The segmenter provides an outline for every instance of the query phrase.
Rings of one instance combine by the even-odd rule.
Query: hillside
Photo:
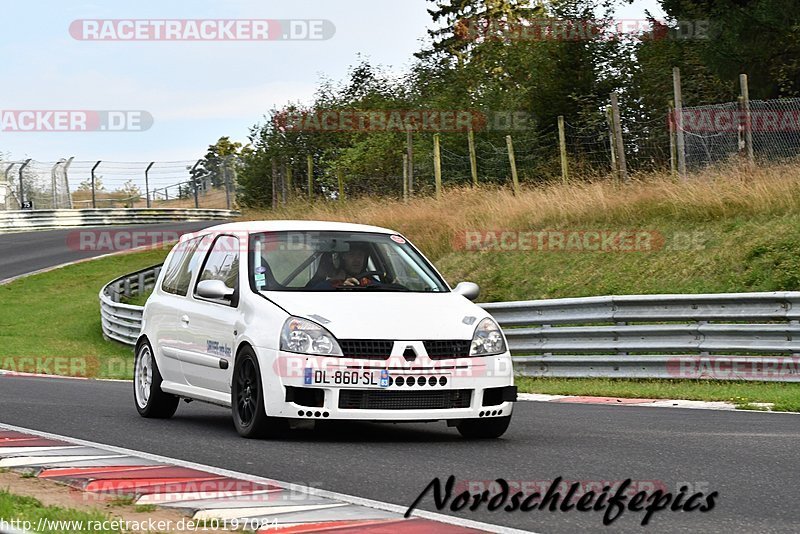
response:
[[[369,198],[309,205],[300,199],[276,211],[245,211],[245,219],[295,218],[351,221],[394,228],[411,238],[437,265],[450,282],[469,280],[481,284],[483,301],[570,297],[610,294],[722,292],[800,290],[800,167],[788,165],[748,171],[737,169],[710,169],[682,183],[662,175],[642,176],[626,186],[604,181],[529,189],[516,196],[506,189],[485,188],[448,190],[441,201],[422,197],[408,202]],[[525,250],[505,250],[517,246]]]

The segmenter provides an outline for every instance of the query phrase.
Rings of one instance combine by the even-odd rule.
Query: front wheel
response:
[[[165,393],[161,389],[162,379],[151,347],[148,341],[143,341],[136,349],[134,376],[134,395],[137,411],[143,418],[157,418],[164,419],[172,417],[176,411],[180,401],[178,397]]]
[[[276,437],[289,428],[287,420],[267,416],[265,408],[263,390],[260,370],[256,356],[252,349],[244,348],[237,358],[233,371],[232,392],[232,414],[235,428],[240,435],[246,438]]]
[[[459,422],[456,427],[459,432],[464,438],[473,439],[493,439],[501,437],[508,429],[511,419],[511,415],[508,416],[495,418],[470,419]]]

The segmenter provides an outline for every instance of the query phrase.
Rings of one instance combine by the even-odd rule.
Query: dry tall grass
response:
[[[676,180],[667,174],[639,175],[630,184],[622,185],[608,180],[552,185],[525,189],[517,197],[508,189],[483,187],[478,189],[460,188],[446,190],[441,201],[429,197],[415,198],[408,203],[384,198],[362,198],[339,202],[316,202],[311,205],[299,200],[277,210],[245,210],[244,219],[305,219],[354,222],[394,228],[408,236],[428,254],[435,258],[451,250],[453,237],[470,230],[502,229],[515,230],[548,229],[582,225],[617,227],[661,220],[696,222],[738,217],[770,216],[800,211],[800,165],[781,165],[754,169],[735,167],[709,169],[693,175],[686,181]]]

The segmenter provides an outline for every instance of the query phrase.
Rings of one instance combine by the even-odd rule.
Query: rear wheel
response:
[[[232,415],[237,432],[243,437],[248,438],[276,437],[289,428],[287,420],[267,416],[265,408],[263,390],[260,370],[256,356],[251,348],[245,347],[236,359],[233,373],[232,394]]]
[[[162,379],[151,347],[148,341],[143,341],[136,349],[134,377],[134,397],[137,410],[142,417],[149,418],[169,418],[173,416],[177,409],[180,399],[175,396],[165,393],[161,389]]]
[[[456,427],[459,432],[464,438],[473,439],[492,439],[499,438],[507,431],[512,417],[510,416],[492,418],[470,419],[459,422]]]

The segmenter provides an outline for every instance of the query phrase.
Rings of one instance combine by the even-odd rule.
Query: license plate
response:
[[[376,371],[354,370],[323,370],[305,369],[304,384],[309,385],[355,386],[368,387],[388,387],[389,383],[389,374],[387,370]]]

